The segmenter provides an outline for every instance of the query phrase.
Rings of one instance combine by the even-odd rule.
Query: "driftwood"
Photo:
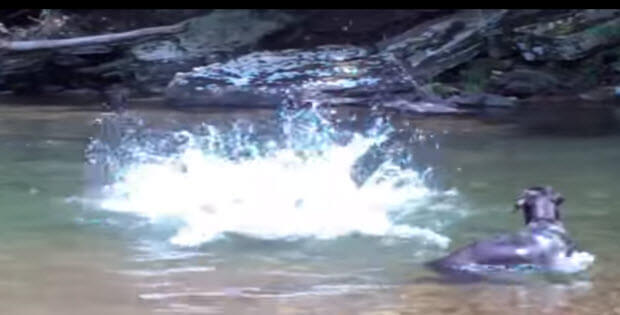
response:
[[[48,49],[54,49],[89,45],[108,44],[150,36],[173,34],[184,31],[187,25],[187,21],[171,25],[138,29],[126,32],[115,33],[100,35],[79,37],[63,39],[42,40],[20,41],[14,41],[0,40],[0,51],[21,52]]]

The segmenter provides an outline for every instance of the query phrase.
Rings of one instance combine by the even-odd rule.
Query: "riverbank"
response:
[[[45,10],[24,10],[6,14],[13,19],[6,22],[0,52],[3,56],[0,74],[0,90],[26,96],[71,94],[85,89],[101,102],[110,86],[119,84],[134,97],[165,96],[167,106],[180,107],[234,106],[239,107],[276,107],[285,102],[298,106],[308,103],[320,105],[349,105],[392,108],[402,111],[432,114],[496,107],[518,107],[522,101],[542,103],[558,99],[617,104],[620,92],[618,10],[566,10],[269,10],[156,10],[151,17],[142,16],[147,11]],[[42,14],[39,20],[25,19],[28,14]]]

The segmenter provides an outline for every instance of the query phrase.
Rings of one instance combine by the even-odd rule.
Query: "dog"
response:
[[[577,252],[575,243],[569,236],[561,220],[561,206],[565,199],[550,187],[531,187],[523,191],[517,198],[514,212],[522,211],[526,227],[516,233],[497,236],[489,239],[478,241],[456,250],[447,256],[429,263],[427,265],[440,272],[452,271],[476,272],[482,270],[517,270],[524,266],[543,270],[565,272],[576,272],[587,268],[594,260],[594,256],[584,252]]]

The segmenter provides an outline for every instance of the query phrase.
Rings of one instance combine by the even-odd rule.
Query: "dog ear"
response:
[[[517,198],[513,212],[514,213],[522,211],[525,218],[526,224],[529,223],[531,215],[531,211],[528,206],[528,201],[530,198],[539,194],[539,191],[543,188],[537,187],[532,187],[522,191],[522,192]]]
[[[558,194],[557,194],[554,199],[554,203],[558,206],[562,204],[565,200],[565,199],[562,195]]]
[[[516,212],[520,210],[524,210],[525,208],[528,197],[531,193],[529,189],[525,189],[527,190],[523,190],[522,192],[517,198],[513,212]]]
[[[526,199],[523,197],[519,197],[516,202],[514,207],[513,212],[516,212],[523,209],[525,205]]]

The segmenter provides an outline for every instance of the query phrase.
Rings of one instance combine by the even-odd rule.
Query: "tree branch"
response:
[[[171,34],[178,33],[184,31],[189,21],[183,21],[183,22],[171,25],[145,28],[125,32],[100,35],[79,37],[63,39],[41,40],[19,41],[14,41],[0,40],[0,50],[11,51],[29,51],[47,49],[53,49],[80,46],[96,44],[108,44],[147,36]]]

